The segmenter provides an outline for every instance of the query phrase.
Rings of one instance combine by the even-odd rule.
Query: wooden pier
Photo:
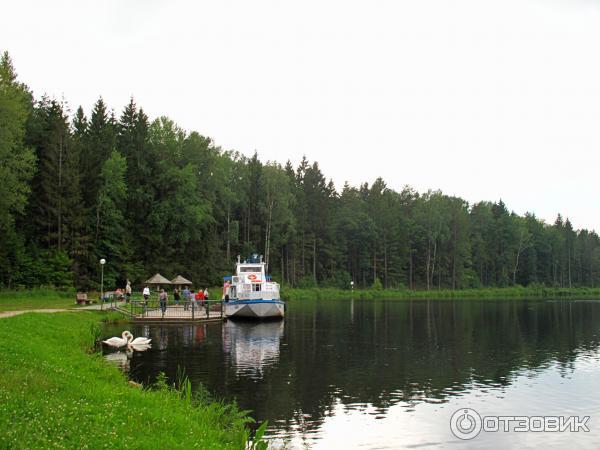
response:
[[[171,301],[162,309],[158,300],[140,301],[131,300],[131,302],[124,304],[123,303],[111,305],[112,309],[119,311],[126,315],[134,322],[169,323],[202,322],[207,322],[222,321],[224,317],[223,305],[221,301],[187,302],[180,302],[178,305]]]

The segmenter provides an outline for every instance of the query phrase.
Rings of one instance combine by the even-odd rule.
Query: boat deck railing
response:
[[[120,305],[117,309],[131,317],[133,320],[148,321],[195,321],[222,320],[224,313],[222,300],[188,301],[183,301],[177,302],[170,300],[163,305],[158,299],[140,300],[132,300],[130,302]]]

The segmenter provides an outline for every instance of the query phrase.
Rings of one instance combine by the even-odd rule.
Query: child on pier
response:
[[[187,311],[189,307],[190,297],[190,291],[186,285],[183,291],[184,309],[186,311]]]
[[[191,289],[190,294],[188,301],[187,300],[186,305],[185,307],[187,311],[190,305],[193,311],[195,308],[195,297],[194,290],[192,290]]]
[[[204,306],[204,291],[203,293],[202,289],[199,289],[196,295],[195,299],[199,306]]]

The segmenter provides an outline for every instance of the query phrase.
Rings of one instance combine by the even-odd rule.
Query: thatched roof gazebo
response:
[[[181,286],[191,286],[192,284],[193,283],[189,280],[180,275],[179,275],[170,281],[172,285]]]
[[[161,285],[169,285],[172,283],[168,279],[161,275],[161,274],[158,273],[149,279],[145,281],[145,284],[152,285],[156,285],[158,289]]]

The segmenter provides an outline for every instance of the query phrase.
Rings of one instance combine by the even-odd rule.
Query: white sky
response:
[[[39,95],[47,93],[89,110],[100,94],[119,114],[132,95],[152,118],[166,114],[184,128],[212,137],[218,145],[250,155],[256,149],[263,160],[292,161],[297,164],[303,154],[319,162],[325,174],[341,187],[346,180],[355,185],[382,176],[390,186],[398,190],[407,183],[420,191],[436,188],[471,201],[503,199],[517,213],[532,212],[552,223],[559,211],[570,218],[576,227],[600,229],[598,198],[600,158],[600,0],[524,0],[300,1],[296,2],[266,1],[45,1],[4,2],[0,10],[0,49],[10,51],[21,79]]]

